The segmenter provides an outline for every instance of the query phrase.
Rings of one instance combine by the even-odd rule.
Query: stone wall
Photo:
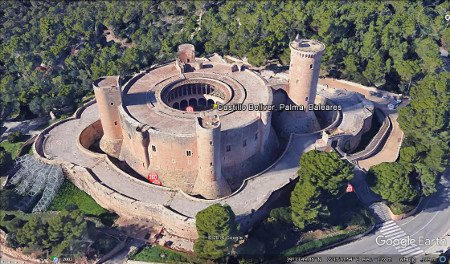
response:
[[[317,85],[319,76],[321,59],[323,51],[313,52],[306,52],[298,50],[293,47],[291,42],[290,46],[291,54],[290,58],[289,77],[289,98],[297,105],[303,105],[307,109],[308,105],[314,103],[317,92]]]
[[[81,114],[85,108],[95,103],[95,101],[91,101],[77,110],[73,116],[55,123],[43,130],[36,138],[33,148],[34,156],[43,162],[48,164],[61,165],[67,178],[79,188],[87,193],[92,197],[103,207],[125,217],[133,217],[139,219],[152,219],[162,224],[169,232],[188,239],[197,239],[195,223],[195,219],[181,215],[162,205],[139,201],[130,198],[109,188],[92,175],[88,169],[59,159],[47,159],[45,153],[44,147],[45,135],[53,128],[59,124],[80,118]],[[105,154],[94,153],[84,148],[82,144],[87,144],[92,141],[95,136],[93,132],[97,129],[99,124],[96,122],[81,132],[85,136],[77,142],[78,148],[91,157],[95,158],[104,159],[109,163],[110,167],[129,179],[139,181],[131,176],[123,172],[112,163]],[[170,192],[172,190],[164,187],[152,186],[154,188],[163,188]]]
[[[79,141],[82,146],[87,149],[96,141],[98,141],[103,135],[103,130],[102,125],[100,120],[98,120],[86,128],[82,131],[79,137]]]
[[[145,176],[150,172],[156,173],[163,185],[176,189],[181,189],[189,194],[192,190],[198,173],[198,158],[200,154],[198,148],[196,134],[172,134],[159,131],[146,125],[142,125],[128,115],[124,109],[119,108],[123,134],[122,149],[119,159],[126,161],[128,165],[141,175]],[[221,143],[216,145],[217,150],[220,154],[222,171],[232,186],[239,186],[244,179],[259,171],[248,165],[254,161],[259,161],[258,169],[262,167],[266,167],[275,159],[274,155],[278,152],[278,139],[271,129],[271,113],[261,112],[260,117],[247,124],[243,124],[240,128],[221,131]]]
[[[369,143],[364,150],[361,151],[356,153],[350,154],[347,157],[348,160],[358,160],[365,159],[371,156],[377,151],[378,151],[380,147],[387,137],[392,129],[390,118],[386,115],[379,130]]]
[[[69,179],[79,188],[83,190],[96,200],[102,207],[115,212],[125,217],[133,217],[139,219],[151,219],[163,224],[166,229],[171,233],[190,239],[195,239],[197,236],[195,224],[195,219],[183,216],[170,210],[162,205],[157,204],[153,204],[135,200],[124,195],[109,188],[101,182],[95,179],[95,177],[85,168],[65,162],[62,162],[63,169]]]

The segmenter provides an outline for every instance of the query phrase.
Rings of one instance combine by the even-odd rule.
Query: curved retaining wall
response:
[[[195,219],[179,214],[162,205],[143,202],[131,198],[107,187],[87,169],[85,168],[60,159],[47,159],[45,153],[44,147],[45,135],[56,126],[65,122],[80,118],[82,112],[89,106],[95,103],[95,101],[90,101],[76,111],[72,117],[56,122],[45,129],[36,137],[36,141],[33,145],[33,151],[36,158],[45,163],[60,165],[69,180],[96,200],[102,207],[115,212],[124,217],[134,217],[140,219],[152,219],[163,224],[166,229],[171,233],[190,239],[197,238]],[[77,142],[79,149],[89,156],[105,160],[112,168],[128,178],[139,182],[144,185],[145,182],[140,181],[123,172],[113,164],[105,154],[94,153],[81,146],[87,142],[88,138]],[[98,129],[98,124],[94,123],[82,132],[88,134],[94,130]],[[168,188],[153,185],[152,187],[165,189],[168,191],[173,191]]]
[[[53,159],[45,155],[44,147],[45,135],[54,127],[65,122],[79,118],[83,110],[94,102],[94,100],[78,110],[73,117],[58,122],[45,129],[37,138],[33,148],[36,157],[45,163],[61,165],[68,178],[79,188],[83,190],[96,200],[103,207],[116,212],[120,215],[126,217],[133,217],[139,219],[152,219],[161,224],[171,233],[189,239],[195,239],[197,236],[194,216],[186,216],[176,211],[170,207],[170,201],[166,204],[160,204],[144,201],[139,201],[110,188],[98,178],[91,170],[57,158]],[[241,230],[246,231],[263,218],[269,211],[273,205],[287,188],[291,188],[295,181],[296,175],[294,174],[287,177],[276,186],[272,186],[272,191],[268,191],[254,204],[244,212],[242,212],[237,216],[237,220],[241,226]],[[77,148],[88,156],[96,160],[96,164],[105,163],[113,172],[127,178],[127,180],[136,181],[140,184],[147,184],[149,188],[157,188],[174,197],[179,191],[164,187],[153,185],[135,178],[119,169],[105,154],[97,153],[92,152],[84,147],[94,140],[93,133],[99,132],[99,123],[95,122],[79,133],[87,138],[77,140]],[[289,150],[289,143],[284,152],[277,161],[264,171],[247,179],[238,190],[234,192],[231,196],[237,196],[250,184],[253,179],[274,167]],[[201,203],[201,207],[205,207],[210,204],[217,203],[227,203],[226,198],[214,200],[207,200],[197,199],[182,192],[184,198],[194,202]],[[291,135],[290,142],[297,135]],[[238,199],[238,197],[232,197]]]
[[[422,196],[419,201],[417,205],[414,209],[407,213],[404,213],[399,215],[395,215],[388,206],[386,206],[388,210],[390,218],[395,221],[398,221],[409,217],[415,214],[418,210],[422,202],[424,197]]]
[[[371,156],[372,154],[378,150],[381,144],[392,129],[392,123],[389,117],[390,116],[386,116],[379,131],[377,133],[372,139],[365,149],[359,152],[349,155],[347,155],[347,159],[351,161],[354,160],[361,159],[365,159]]]
[[[68,121],[69,121],[81,118],[81,113],[88,107],[92,105],[96,102],[95,99],[88,102],[76,110],[72,117],[67,118],[56,122],[52,124],[43,130],[36,138],[32,148],[33,152],[36,157],[46,157],[45,152],[44,146],[43,145],[45,141],[45,136],[50,130],[59,125]]]

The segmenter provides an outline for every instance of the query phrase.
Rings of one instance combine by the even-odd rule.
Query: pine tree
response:
[[[307,227],[308,225],[316,223],[330,214],[327,207],[328,202],[344,192],[346,184],[352,176],[352,166],[346,161],[341,159],[336,152],[328,153],[313,150],[303,154],[300,160],[298,175],[299,175],[299,180],[291,194],[291,198],[292,218],[293,222],[297,227],[302,229]]]
[[[194,250],[197,255],[202,258],[207,259],[217,260],[224,257],[229,253],[234,242],[230,237],[236,234],[236,228],[235,215],[230,206],[226,205],[214,204],[197,213],[196,218],[196,222],[197,232],[199,237],[194,245]]]
[[[393,162],[389,163],[385,162],[372,167],[368,173],[369,183],[373,191],[381,196],[385,200],[389,201],[391,203],[400,203],[411,202],[417,197],[417,193],[414,189],[410,182],[408,175],[408,170],[406,170],[404,166],[399,163]]]

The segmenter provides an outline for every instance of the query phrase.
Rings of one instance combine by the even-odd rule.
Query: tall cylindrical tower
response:
[[[100,141],[100,148],[106,153],[114,157],[118,157],[120,153],[120,149],[122,141],[122,132],[120,124],[120,116],[118,107],[122,104],[121,96],[121,92],[119,84],[119,76],[107,76],[95,80],[93,84],[94,92],[99,111],[100,118],[104,134]]]
[[[198,165],[198,174],[193,189],[193,193],[199,194],[208,199],[213,199],[225,196],[231,194],[231,190],[228,184],[222,175],[221,166],[221,127],[219,117],[215,115],[213,116],[207,116],[203,118],[197,118],[196,126]]]
[[[195,61],[195,49],[194,45],[190,44],[182,44],[178,46],[178,59],[183,63],[194,63]]]
[[[290,57],[289,80],[289,85],[288,94],[290,99],[297,105],[303,105],[307,111],[309,104],[313,104],[316,96],[321,60],[322,55],[325,49],[325,45],[318,41],[305,39],[300,39],[298,37],[290,43],[290,47],[291,53]]]

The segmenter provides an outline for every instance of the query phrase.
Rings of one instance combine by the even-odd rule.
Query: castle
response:
[[[261,109],[240,111],[239,106],[245,108],[260,105],[270,106],[274,104],[273,91],[262,78],[242,65],[196,58],[194,46],[190,44],[183,44],[178,47],[176,60],[144,72],[132,78],[121,89],[118,76],[103,77],[93,83],[94,90],[104,134],[100,141],[100,148],[107,154],[124,162],[145,178],[150,173],[165,186],[180,189],[187,193],[208,199],[213,199],[226,196],[242,184],[244,179],[269,166],[277,157],[280,151],[279,140],[272,125],[272,111]],[[309,132],[320,129],[314,114],[307,107],[315,102],[321,58],[326,46],[317,41],[296,38],[290,45],[291,57],[289,84],[284,102],[304,107],[305,111],[285,111],[281,118],[281,129],[290,133],[301,132]]]
[[[374,104],[359,93],[318,85],[320,63],[325,46],[317,41],[297,38],[290,43],[291,59],[289,74],[280,71],[278,78],[267,77],[263,71],[250,70],[241,62],[227,62],[217,54],[201,58],[196,57],[194,46],[189,44],[180,45],[175,60],[148,68],[125,80],[117,76],[103,77],[93,82],[95,98],[78,109],[72,117],[57,122],[42,131],[37,137],[33,148],[37,158],[47,163],[60,165],[71,182],[94,198],[101,206],[126,218],[136,219],[141,223],[156,221],[172,234],[191,240],[196,238],[195,216],[200,211],[215,203],[228,204],[233,210],[242,231],[246,232],[265,217],[298,176],[298,162],[303,152],[313,149],[329,151],[334,148],[345,158],[355,163],[362,159],[368,159],[380,148],[392,128],[390,119],[379,113],[375,115]],[[373,116],[383,122],[380,129],[367,146],[360,146],[361,138],[371,127]]]

